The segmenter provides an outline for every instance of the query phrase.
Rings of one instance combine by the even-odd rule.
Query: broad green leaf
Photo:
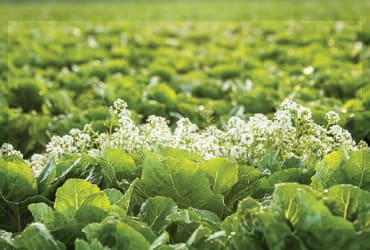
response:
[[[111,205],[109,201],[109,199],[105,192],[101,191],[100,192],[89,195],[82,204],[80,208],[77,210],[76,215],[76,219],[80,222],[86,222],[86,223],[99,221],[104,218],[111,207]]]
[[[56,165],[56,178],[62,179],[61,178],[65,177],[76,168],[77,168],[81,161],[81,157],[79,155],[75,154],[63,154]]]
[[[308,186],[295,183],[282,183],[276,185],[273,195],[273,199],[271,205],[272,209],[280,213],[284,218],[288,219],[293,226],[297,225],[299,218],[299,204],[296,200],[298,190],[301,189],[307,192],[315,192]]]
[[[138,191],[134,189],[137,187],[137,183],[139,182],[139,179],[135,179],[130,185],[129,187],[124,194],[122,199],[118,201],[117,205],[123,209],[126,213],[126,214],[130,214],[132,215],[137,213],[134,213],[134,210],[136,210],[135,206],[140,206],[143,201],[138,195],[135,195],[135,190],[136,192]]]
[[[230,191],[231,192],[228,192],[225,198],[225,202],[229,208],[236,209],[237,203],[240,200],[247,197],[252,195],[259,188],[261,184],[258,180],[261,176],[261,172],[257,169],[252,167],[246,166],[240,166],[239,169],[239,178],[236,184],[234,184]]]
[[[190,246],[197,244],[201,239],[206,237],[210,235],[212,232],[209,228],[205,227],[202,225],[200,225],[192,234],[187,241],[186,244]]]
[[[310,182],[310,177],[311,177],[308,173],[303,170],[299,168],[287,168],[289,169],[284,169],[277,171],[272,174],[268,176],[266,176],[258,180],[259,184],[255,191],[251,194],[253,198],[262,198],[272,194],[274,190],[275,184],[290,182],[296,182],[302,184],[309,184]]]
[[[79,209],[84,210],[88,213],[88,210],[94,207],[101,210],[106,211],[110,208],[110,204],[108,196],[104,192],[100,191],[97,186],[88,182],[84,180],[76,179],[68,179],[63,186],[58,189],[56,193],[56,197],[54,205],[55,211],[63,215],[67,218],[72,219],[76,214]]]
[[[39,202],[44,202],[49,204],[51,202],[43,196],[38,195],[30,197],[20,202],[13,202],[6,199],[0,194],[0,228],[9,231],[14,232],[18,232],[22,230],[28,223],[32,222],[32,215],[28,209],[28,205]]]
[[[238,181],[238,166],[237,164],[222,158],[214,158],[202,163],[200,167],[204,171],[211,177],[211,183],[213,190],[217,193],[224,193],[230,190],[233,185]]]
[[[324,204],[324,203],[316,198],[314,191],[307,186],[294,183],[285,183],[277,185],[273,194],[273,199],[271,205],[273,211],[278,213],[290,223],[296,232],[295,235],[301,239],[307,247],[316,249],[319,247],[323,247],[326,249],[346,249],[348,245],[355,236],[355,232],[351,223],[342,218],[332,215],[329,209]]]
[[[282,167],[285,168],[302,168],[304,166],[304,162],[300,159],[296,157],[291,157],[285,160],[284,161]]]
[[[106,168],[113,168],[114,174],[116,175],[112,178],[117,178],[117,180],[119,180],[126,179],[131,180],[139,176],[139,171],[134,161],[131,156],[122,150],[120,149],[105,148],[104,151],[103,156],[103,160],[104,164],[103,171],[106,171],[105,167]],[[112,177],[112,174],[108,175]]]
[[[62,214],[58,213],[45,203],[41,202],[37,202],[39,203],[33,203],[28,206],[28,211],[29,209],[34,219],[34,221],[44,223],[50,231],[56,231],[61,229],[65,227],[67,227],[68,222],[64,216]]]
[[[54,157],[51,157],[41,171],[37,179],[38,190],[40,193],[44,193],[52,182],[56,176],[56,169]]]
[[[90,224],[83,229],[83,231],[86,235],[88,241],[92,241],[96,239],[104,246],[108,247],[112,249],[123,250],[128,250],[149,249],[150,245],[148,241],[144,237],[144,236],[128,225],[112,218],[108,217],[100,223],[94,223]]]
[[[115,204],[119,202],[124,196],[119,190],[113,188],[111,189],[105,189],[103,190],[108,196],[111,204]]]
[[[96,239],[95,239],[90,242],[88,242],[84,240],[80,239],[76,239],[75,242],[75,246],[74,244],[75,250],[107,250],[111,249],[107,247],[103,247],[101,243]]]
[[[46,208],[45,205],[37,204],[34,206],[30,206],[30,209],[36,218],[41,219],[57,239],[62,241],[69,245],[74,244],[74,240],[78,237],[82,237],[81,229],[89,223],[100,221],[108,215],[108,211],[112,208],[108,197],[105,192],[99,190],[97,186],[84,180],[74,179],[68,179],[63,186],[58,189],[56,193],[56,197],[53,210]],[[37,210],[41,208],[41,212]]]
[[[51,188],[51,192],[56,189],[63,184],[66,179],[74,178],[81,179],[85,179],[91,183],[98,184],[104,188],[105,187],[110,186],[106,183],[111,183],[102,169],[101,159],[97,157],[93,157],[89,155],[85,154],[78,155],[76,154],[67,154],[63,155],[62,154],[62,158],[58,163],[56,167],[57,177],[53,183]]]
[[[12,233],[5,231],[0,229],[0,249],[6,250],[10,250],[14,248],[12,238]]]
[[[200,155],[196,153],[190,152],[183,149],[171,148],[167,147],[165,148],[161,148],[160,150],[160,154],[167,157],[174,157],[180,160],[190,160],[195,162],[199,162],[204,161],[204,158]]]
[[[240,221],[239,222],[243,223],[243,226],[247,231],[252,232],[253,230],[254,225],[253,225],[256,215],[258,215],[262,209],[262,208],[261,204],[254,199],[250,197],[248,197],[239,202],[237,211],[237,215]]]
[[[176,242],[183,242],[189,239],[192,233],[201,225],[205,226],[213,231],[217,231],[220,229],[220,225],[221,221],[217,215],[207,210],[202,210],[191,208],[187,209],[180,209],[174,213],[167,216],[167,220],[172,224],[174,224],[177,226],[175,232],[172,232],[172,239]]]
[[[298,190],[298,197],[297,202],[300,206],[299,217],[299,222],[298,222],[296,235],[300,237],[305,244],[309,248],[342,249],[348,249],[355,239],[355,233],[352,224],[344,219],[332,215],[327,207],[323,203],[319,201],[312,195],[302,190]]]
[[[122,208],[119,206],[115,204],[113,204],[108,212],[108,213],[107,217],[108,215],[111,216],[122,217],[127,215],[127,211]]]
[[[219,217],[215,214],[214,213],[207,210],[202,210],[191,208],[187,209],[181,209],[172,214],[168,215],[167,219],[171,222],[179,222],[187,224],[194,223],[200,223],[198,224],[206,223],[210,226],[216,228],[218,228],[220,221]]]
[[[176,204],[174,203],[172,199],[166,197],[158,196],[156,197],[150,198],[144,203],[143,203],[138,216],[141,220],[148,224],[154,231],[159,232],[163,231],[170,222],[166,219],[167,216],[175,212],[177,208]]]
[[[283,250],[288,249],[304,250],[307,249],[304,245],[302,241],[297,237],[289,226],[284,219],[285,218],[275,216],[274,214],[268,211],[263,211],[256,216],[254,226],[254,230],[263,234],[263,237],[269,249]]]
[[[351,184],[359,187],[370,192],[370,151],[362,150],[347,152],[343,149],[341,151],[335,152],[325,156],[324,160],[317,164],[315,168],[317,173],[312,177],[312,185],[314,188],[323,189],[338,184]]]
[[[142,234],[146,240],[150,243],[154,242],[157,236],[156,235],[150,227],[145,223],[139,220],[138,218],[126,216],[121,216],[123,217],[119,217],[121,222],[128,225],[134,229],[138,232]]]
[[[56,242],[51,234],[45,226],[44,224],[38,223],[33,223],[28,226],[21,234],[14,239],[14,246],[17,248],[25,249],[29,250],[52,249],[58,250],[63,248]]]
[[[0,157],[0,194],[9,201],[15,202],[19,202],[24,200],[36,194],[37,192],[37,188],[36,181],[33,177],[32,173],[31,168],[21,161],[6,161]]]
[[[190,206],[202,209],[208,209],[212,211],[223,212],[223,206],[222,197],[217,197],[212,191],[208,179],[205,175],[199,168],[197,164],[188,160],[179,160],[172,157],[164,158],[159,155],[151,153],[147,153],[144,162],[144,167],[141,180],[137,184],[137,190],[136,194],[145,198],[155,196],[164,196],[172,198],[180,208],[185,208]]]
[[[241,250],[244,249],[261,250],[267,248],[261,244],[261,239],[255,239],[250,231],[251,227],[249,227],[253,225],[250,221],[250,226],[246,227],[248,221],[243,218],[243,213],[237,212],[227,217],[222,223],[222,228],[226,233],[228,237],[228,242],[229,248]],[[260,208],[259,204],[250,198],[246,198],[252,200],[250,205],[250,209],[255,209]]]
[[[162,246],[169,242],[170,236],[168,232],[166,231],[165,231],[160,235],[156,239],[151,245],[149,249],[149,250],[153,250],[157,249],[161,246]]]
[[[46,216],[47,216],[54,212],[53,211],[51,207],[44,203],[33,203],[29,205],[28,208],[30,211],[36,222],[43,222]]]
[[[222,228],[226,230],[229,235],[232,235],[232,231],[236,233],[232,238],[233,243],[239,248],[244,244],[253,249],[260,247],[271,249],[304,249],[299,239],[295,237],[291,229],[282,217],[276,216],[251,197],[250,196],[240,202],[236,213],[223,222]],[[258,241],[258,247],[256,245]]]
[[[265,173],[268,175],[277,171],[281,169],[281,165],[279,161],[278,160],[279,151],[274,151],[276,152],[272,152],[265,155],[259,163],[258,165],[258,169],[263,173]]]
[[[370,232],[370,192],[365,191],[355,186],[350,185],[346,184],[331,186],[326,193],[325,191],[324,202],[330,209],[333,214],[343,217],[343,218],[353,222],[354,226],[357,231],[366,231]]]
[[[94,218],[84,222],[80,222],[86,218],[79,218],[79,221],[73,218],[65,217],[64,215],[57,212],[50,207],[43,203],[35,203],[28,206],[34,218],[37,222],[41,222],[48,228],[55,238],[61,241],[70,246],[77,237],[82,237],[83,235],[81,231],[86,224],[90,222],[94,222],[100,218],[96,215],[96,210],[89,211],[88,215],[92,216]]]

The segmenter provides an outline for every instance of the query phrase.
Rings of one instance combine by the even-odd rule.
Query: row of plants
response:
[[[326,111],[334,110],[341,115],[341,125],[349,129],[356,141],[363,140],[369,141],[369,121],[370,89],[363,76],[363,61],[369,59],[369,36],[361,22],[157,22],[27,22],[15,21],[8,24],[7,62],[0,63],[1,71],[0,122],[1,130],[12,132],[0,134],[0,143],[9,142],[28,156],[35,152],[41,152],[52,135],[64,135],[72,128],[82,129],[84,124],[93,121],[93,127],[99,132],[108,130],[109,111],[106,107],[113,104],[115,99],[122,98],[128,103],[138,122],[142,123],[151,115],[161,115],[173,124],[181,117],[187,117],[201,128],[213,123],[221,127],[232,115],[245,119],[257,112],[272,116],[280,102],[293,92],[296,101],[304,104],[312,110],[314,119],[319,124],[324,124]]]
[[[83,130],[73,129],[64,136],[53,136],[44,153],[27,158],[9,144],[3,144],[0,151],[0,248],[5,249],[224,249],[369,249],[370,225],[370,151],[365,142],[355,143],[349,132],[338,125],[339,115],[332,111],[327,113],[324,126],[315,123],[310,110],[288,99],[284,101],[271,119],[258,113],[246,121],[231,116],[226,127],[220,129],[213,125],[200,129],[187,118],[181,119],[172,132],[164,117],[151,116],[146,124],[136,125],[124,101],[116,99],[110,113],[113,123],[110,132],[96,133],[89,123]]]

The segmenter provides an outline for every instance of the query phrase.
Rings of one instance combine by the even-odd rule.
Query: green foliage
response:
[[[22,79],[19,84],[14,85],[14,86],[11,90],[12,95],[8,101],[11,107],[21,107],[24,112],[29,112],[33,110],[36,111],[41,111],[41,108],[44,101],[43,95],[45,95],[46,89],[42,82],[36,82],[31,79]]]
[[[370,215],[369,211],[370,203],[370,193],[361,189],[358,187],[346,184],[331,186],[325,194],[324,199],[325,203],[330,209],[334,214],[342,217],[352,222],[356,231],[369,234],[370,230]]]
[[[66,249],[62,243],[55,241],[53,237],[44,224],[38,223],[33,223],[26,228],[22,233],[14,239],[14,244],[15,248],[20,249],[34,250],[45,249],[54,249],[59,250]]]
[[[87,182],[83,180],[73,179],[68,179],[62,187],[57,190],[56,195],[54,206],[56,212],[62,214],[67,220],[72,219],[75,217],[85,219],[84,216],[87,215],[94,220],[99,220],[99,215],[105,211],[109,210],[110,206],[110,202],[108,196],[104,192],[100,191],[98,187]]]
[[[106,246],[112,249],[126,249],[124,250],[148,249],[150,245],[143,235],[138,232],[130,226],[113,218],[109,217],[99,223],[93,223],[86,226],[83,230],[88,240],[93,242],[94,240],[98,240],[101,244]]]
[[[124,99],[132,110],[138,112],[138,121],[142,122],[152,114],[164,116],[173,124],[180,115],[187,117],[201,127],[208,123],[210,119],[218,125],[235,110],[243,106],[244,115],[255,113],[271,114],[285,97],[294,92],[297,101],[312,107],[315,120],[323,125],[323,114],[329,110],[336,110],[343,105],[349,112],[343,116],[343,123],[356,140],[370,140],[367,109],[369,101],[369,90],[361,78],[362,70],[359,60],[365,49],[362,39],[366,41],[367,34],[359,23],[353,22],[338,25],[334,22],[315,23],[293,22],[234,22],[218,22],[211,25],[195,22],[170,24],[165,22],[134,23],[130,22],[97,24],[93,22],[77,23],[56,23],[18,22],[9,22],[8,39],[0,39],[6,50],[9,66],[4,65],[2,74],[9,77],[0,102],[5,104],[0,113],[0,127],[6,131],[12,129],[11,136],[0,135],[0,143],[10,142],[27,155],[41,151],[51,134],[65,135],[71,128],[81,128],[88,122],[93,122],[96,131],[108,131],[107,122],[109,112],[104,110],[105,116],[90,114],[95,110],[101,110],[118,98]],[[200,111],[200,107],[210,113]]]
[[[201,164],[200,168],[204,171],[211,177],[210,182],[213,190],[217,193],[225,193],[237,182],[238,178],[238,165],[236,164],[221,158],[213,158],[208,161]]]
[[[266,160],[259,165],[261,169],[240,165],[224,158],[215,158],[205,161],[199,155],[172,148],[163,148],[160,153],[143,152],[138,154],[132,154],[108,148],[103,155],[97,158],[67,154],[55,165],[55,159],[50,158],[37,179],[33,178],[29,167],[16,156],[1,158],[2,193],[0,201],[1,215],[0,246],[4,249],[96,249],[100,250],[117,249],[280,249],[366,249],[370,233],[369,222],[370,197],[366,184],[368,151],[362,150],[348,152],[344,150],[330,154],[321,162],[317,164],[315,173],[306,169],[304,164],[295,158],[290,158],[266,175],[265,171],[275,165],[274,154],[266,154]],[[105,168],[110,167],[113,182],[100,182],[108,174],[103,171],[90,173],[87,180],[72,178],[91,164]],[[141,176],[136,172],[142,167]],[[99,174],[102,178],[92,177]],[[15,191],[21,192],[14,197]]]
[[[140,175],[140,168],[137,167],[133,159],[130,155],[119,149],[106,148],[104,152],[103,159],[103,171],[108,177],[110,183],[119,182],[125,180],[132,180]]]
[[[330,155],[325,156],[324,160],[317,164],[315,168],[316,174],[312,178],[312,184],[314,188],[322,189],[330,187],[337,184],[351,184],[359,187],[365,190],[370,191],[370,152],[366,150],[362,150],[350,152],[347,152],[344,148],[343,150],[329,154]]]
[[[152,87],[151,87],[148,93],[148,97],[161,103],[163,103],[168,107],[170,108],[174,106],[176,102],[176,92],[170,87],[166,84],[162,83]]]
[[[143,171],[141,179],[137,184],[135,188],[138,196],[145,198],[158,195],[172,198],[180,208],[185,208],[190,206],[201,209],[206,208],[212,211],[218,212],[222,212],[223,208],[222,196],[218,195],[211,190],[211,186],[209,181],[205,174],[196,163],[191,160],[171,157],[172,156],[166,157],[152,153],[146,152],[144,163]]]
[[[0,192],[1,196],[11,201],[21,201],[28,197],[36,194],[37,190],[36,182],[34,178],[30,168],[21,160],[9,161],[3,160],[5,159],[0,159]]]
[[[7,60],[0,61],[0,143],[10,142],[28,158],[32,153],[41,152],[52,135],[64,135],[72,128],[82,129],[86,123],[91,123],[91,144],[100,147],[94,140],[97,133],[112,134],[118,126],[117,115],[110,113],[109,107],[118,97],[126,101],[138,126],[150,115],[160,115],[169,120],[171,127],[182,115],[201,128],[211,125],[224,126],[230,115],[246,119],[257,112],[272,117],[279,103],[291,94],[297,102],[310,107],[314,121],[323,126],[328,126],[325,114],[332,109],[340,112],[340,124],[349,129],[354,139],[370,142],[370,90],[366,81],[369,35],[363,22],[216,22],[210,26],[208,22],[64,22],[25,22],[11,21],[0,35],[0,52]],[[32,161],[22,160],[14,155],[0,155],[0,249],[61,249],[95,250],[124,249],[203,249],[208,250],[241,249],[329,249],[368,249],[370,234],[370,152],[366,149],[351,151],[344,147],[327,155],[314,166],[310,157],[299,159],[296,154],[285,156],[283,131],[277,147],[266,150],[258,161],[235,162],[231,159],[213,158],[206,160],[200,155],[173,148],[161,147],[155,152],[125,150],[106,146],[97,155],[86,151],[55,156],[50,153],[36,174]],[[296,15],[326,18],[350,19],[351,13],[365,13],[368,7],[342,2],[330,16],[319,11],[316,3],[299,3],[307,8],[287,8],[286,3],[269,3],[270,17],[282,18],[273,6]],[[220,8],[240,15],[259,8],[255,3],[219,3],[207,9],[207,13],[216,12],[220,20],[228,16]],[[164,2],[153,4],[134,3],[141,8],[136,15],[173,19],[170,11],[163,13]],[[83,13],[88,16],[133,17],[128,11],[110,6],[110,11],[103,12],[95,4],[96,16],[92,7],[83,6]],[[184,16],[202,17],[198,10],[210,4],[193,2],[185,9],[181,3],[168,3]],[[73,14],[67,5],[48,14],[37,4],[39,19],[51,14],[56,20]],[[292,132],[299,146],[306,147],[300,133],[311,128],[293,118],[296,131]],[[14,12],[1,2],[0,16],[15,16]],[[262,138],[253,138],[251,149],[241,154],[252,154],[260,150],[252,144]],[[32,16],[34,5],[16,6]],[[82,8],[79,3],[72,8]]]
[[[170,198],[158,196],[157,197],[149,198],[146,202],[142,204],[142,206],[140,210],[139,217],[142,221],[149,225],[154,231],[159,232],[163,231],[169,223],[169,221],[166,221],[166,217],[171,214],[175,212],[177,208],[175,203]]]

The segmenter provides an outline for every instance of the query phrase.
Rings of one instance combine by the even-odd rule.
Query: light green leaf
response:
[[[197,164],[192,161],[186,160],[181,160],[171,157],[166,158],[156,154],[150,153],[146,153],[142,177],[136,188],[140,193],[136,192],[136,194],[146,198],[156,196],[164,196],[172,198],[180,208],[185,208],[190,206],[203,209],[208,209],[212,211],[222,212],[223,206],[222,197],[218,198],[212,191],[208,179],[205,175],[199,168]]]
[[[14,239],[14,245],[16,248],[20,248],[29,250],[52,249],[53,249],[57,250],[62,249],[59,244],[55,241],[53,237],[44,224],[38,223],[33,223],[28,226],[21,234]]]
[[[37,179],[38,190],[41,194],[42,193],[46,192],[49,186],[52,182],[56,176],[56,169],[54,157],[51,157],[48,161],[47,163],[42,169]]]
[[[23,201],[23,200],[36,194],[37,192],[37,188],[36,181],[33,177],[32,173],[31,168],[21,161],[6,161],[0,157],[0,194],[9,201],[16,202]]]
[[[149,250],[153,250],[157,249],[161,246],[162,246],[167,243],[169,242],[170,237],[167,231],[164,231],[151,245],[149,249]]]
[[[5,231],[0,229],[0,249],[5,250],[10,250],[14,248],[12,238],[12,233]]]
[[[41,202],[50,203],[50,201],[43,196],[37,195],[30,197],[20,202],[14,202],[6,200],[0,193],[0,228],[9,231],[14,232],[18,232],[22,230],[28,223],[32,222],[32,217],[28,209],[28,205],[35,203]]]
[[[111,249],[107,247],[103,247],[101,243],[96,239],[92,240],[91,242],[87,242],[84,240],[80,239],[76,239],[75,242],[75,250],[109,250]]]
[[[111,189],[105,189],[103,190],[108,196],[111,204],[115,204],[119,202],[124,197],[122,193],[118,190],[113,188]]]
[[[100,243],[104,246],[114,249],[121,250],[130,250],[149,249],[150,245],[148,241],[144,237],[144,236],[128,225],[112,218],[108,217],[101,223],[94,223],[90,224],[83,229],[83,231],[86,235],[88,241],[93,241],[94,239],[98,239]]]
[[[341,216],[343,218],[353,222],[356,230],[359,231],[366,231],[370,232],[370,192],[365,191],[355,186],[350,185],[346,184],[332,186],[325,194],[324,199],[325,203],[335,215]]]
[[[51,207],[44,203],[33,203],[29,205],[28,208],[32,214],[33,217],[36,222],[43,222],[46,216],[47,216],[54,212],[53,211]]]
[[[105,148],[104,150],[103,159],[103,163],[106,165],[103,167],[103,171],[105,171],[105,168],[109,168],[112,167],[116,176],[112,178],[117,178],[118,182],[119,181],[123,179],[127,179],[131,180],[139,176],[138,168],[135,163],[132,157],[128,154],[122,150],[120,149]],[[111,173],[110,175],[106,175],[112,177]]]
[[[142,234],[146,240],[150,243],[154,242],[157,236],[147,224],[134,217],[124,216],[122,217],[120,217],[120,221],[123,223],[128,225],[134,229],[138,232]]]
[[[276,185],[273,195],[273,199],[271,205],[272,209],[280,213],[284,218],[288,219],[293,226],[297,224],[299,220],[300,204],[297,202],[295,200],[297,196],[298,189],[304,190],[304,191],[313,193],[314,191],[308,186],[295,183],[282,183]]]
[[[275,151],[265,155],[259,163],[258,165],[258,169],[263,173],[271,174],[281,169],[281,165],[279,161],[278,160],[279,151]]]
[[[138,216],[141,220],[147,223],[154,231],[159,232],[163,231],[170,222],[165,218],[169,215],[175,212],[177,208],[176,204],[174,203],[172,199],[165,197],[158,196],[153,198],[149,198],[145,203],[143,203]]]
[[[275,189],[271,205],[273,211],[278,213],[290,223],[296,232],[295,235],[299,237],[309,249],[325,248],[326,249],[347,249],[348,246],[355,237],[355,232],[351,223],[342,218],[332,215],[329,209],[325,206],[323,202],[317,199],[313,190],[306,186],[293,183],[285,183],[283,184],[278,184]]]
[[[252,197],[257,198],[262,198],[272,194],[274,190],[275,184],[291,182],[296,182],[302,184],[309,184],[310,182],[310,175],[306,172],[303,170],[299,168],[290,168],[286,169],[283,169],[279,171],[277,171],[272,174],[268,176],[266,176],[258,180],[259,184],[255,191],[252,193]]]
[[[135,205],[137,205],[137,206],[143,202],[141,198],[140,200],[140,196],[134,195],[136,186],[139,181],[139,179],[135,179],[130,185],[129,187],[124,194],[122,199],[120,199],[117,203],[117,205],[123,209],[126,213],[127,214],[134,214],[133,211],[135,209]]]
[[[187,151],[183,149],[171,148],[167,147],[165,148],[161,148],[160,150],[160,154],[167,157],[174,157],[180,160],[190,160],[195,162],[199,162],[204,161],[204,158],[200,155],[196,153]]]
[[[237,164],[226,159],[220,158],[213,158],[205,162],[201,163],[201,169],[211,176],[211,183],[213,190],[217,193],[224,193],[230,190],[233,185],[238,181],[238,166]]]
[[[209,228],[205,227],[202,225],[200,225],[192,234],[189,238],[186,243],[187,245],[191,246],[198,243],[200,240],[210,235],[212,232]]]
[[[219,231],[221,221],[218,216],[214,213],[207,210],[202,210],[191,208],[187,209],[179,209],[178,211],[167,216],[167,220],[176,225],[176,231],[172,232],[172,239],[176,242],[183,242],[189,239],[192,233],[201,225],[205,226],[213,231]]]
[[[100,192],[89,195],[82,204],[80,208],[77,210],[76,215],[76,219],[80,222],[86,222],[86,223],[99,221],[104,218],[111,207],[111,205],[109,201],[109,199],[105,192],[101,191]]]
[[[73,218],[76,214],[79,209],[83,209],[87,210],[93,207],[106,211],[110,208],[110,204],[108,196],[103,192],[99,190],[99,187],[84,180],[76,179],[68,179],[63,186],[58,189],[56,193],[56,197],[54,205],[55,211],[63,215],[68,218]]]
[[[324,160],[317,164],[315,168],[316,174],[312,178],[312,185],[314,188],[323,189],[338,184],[351,184],[359,187],[365,190],[370,191],[370,152],[366,150],[362,150],[347,152],[343,149],[341,151],[335,152],[325,156]]]
[[[233,209],[236,209],[237,203],[239,201],[251,195],[258,190],[261,185],[260,181],[259,183],[259,178],[261,178],[261,172],[257,169],[252,167],[246,166],[240,166],[239,169],[239,178],[236,184],[234,184],[231,190],[227,194],[225,198],[225,202],[227,206]]]

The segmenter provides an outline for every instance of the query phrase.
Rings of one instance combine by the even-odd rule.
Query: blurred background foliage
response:
[[[1,1],[0,6],[0,19],[3,23],[0,38],[0,124],[1,130],[0,143],[10,142],[27,155],[41,150],[52,134],[64,134],[73,127],[81,127],[92,120],[95,130],[104,131],[111,124],[108,107],[117,98],[125,99],[133,111],[137,122],[142,122],[151,114],[165,116],[172,124],[181,116],[187,116],[201,127],[214,122],[220,126],[233,114],[247,118],[254,113],[272,114],[279,102],[293,92],[298,101],[312,108],[315,121],[324,124],[324,114],[330,109],[341,113],[342,125],[349,129],[356,140],[364,139],[369,142],[370,128],[370,89],[369,84],[370,38],[369,23],[366,18],[370,10],[370,3],[366,1],[312,1],[306,2],[278,1],[163,1],[44,1]]]

